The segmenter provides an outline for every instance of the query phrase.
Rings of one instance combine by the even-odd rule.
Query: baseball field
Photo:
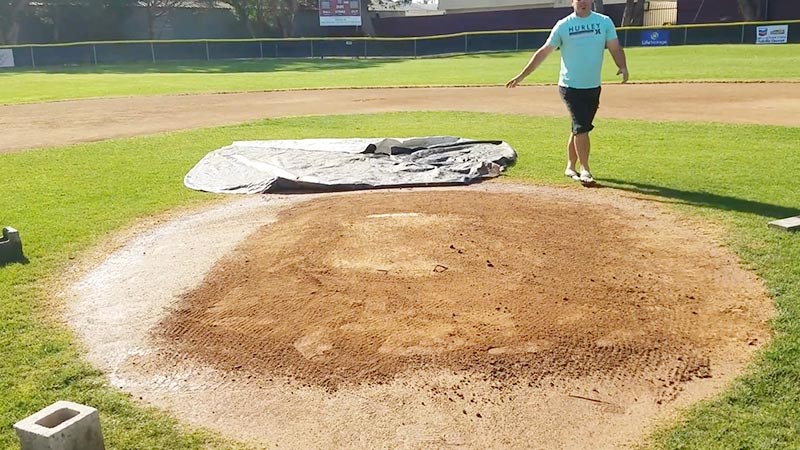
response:
[[[742,45],[628,49],[631,83],[619,85],[607,58],[602,101],[593,137],[593,171],[601,188],[585,189],[562,176],[568,119],[555,87],[559,61],[551,58],[517,90],[500,87],[523,66],[530,54],[513,53],[410,60],[283,60],[0,71],[0,196],[0,225],[19,229],[27,261],[0,266],[0,362],[0,448],[15,448],[13,423],[62,398],[98,408],[108,449],[285,448],[797,448],[800,442],[797,418],[800,398],[800,247],[797,234],[767,228],[770,221],[800,214],[800,194],[795,173],[800,164],[800,47]],[[238,140],[421,136],[446,135],[505,140],[518,151],[518,163],[499,179],[462,188],[404,189],[334,194],[229,197],[189,191],[182,178],[205,153]]]

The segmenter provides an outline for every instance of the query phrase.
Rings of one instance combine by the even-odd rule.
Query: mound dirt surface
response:
[[[677,409],[721,390],[769,336],[767,321],[774,311],[757,278],[740,268],[735,257],[714,242],[709,231],[678,219],[647,202],[607,190],[579,190],[485,183],[458,189],[398,190],[317,196],[252,197],[170,222],[147,232],[109,258],[74,287],[68,317],[90,350],[89,360],[109,373],[112,383],[146,401],[168,409],[182,419],[266,447],[293,448],[619,448],[640,439],[652,424],[669,416]]]
[[[749,337],[719,304],[732,301],[741,291],[717,261],[707,261],[708,252],[673,234],[641,227],[639,214],[598,205],[574,205],[540,200],[523,195],[459,192],[435,193],[428,192],[336,197],[305,204],[282,213],[277,223],[262,229],[216,267],[201,286],[182,297],[181,307],[160,324],[165,348],[222,370],[247,372],[263,376],[284,375],[327,388],[388,381],[400,373],[422,369],[445,369],[500,382],[538,382],[547,376],[567,380],[590,376],[631,378],[661,374],[653,382],[662,385],[665,394],[694,377],[712,377],[709,358],[720,336],[746,343]]]

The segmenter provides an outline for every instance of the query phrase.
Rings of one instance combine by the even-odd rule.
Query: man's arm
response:
[[[625,53],[618,39],[613,39],[606,42],[606,46],[611,54],[618,69],[617,75],[622,75],[622,83],[626,83],[629,78]]]
[[[513,88],[523,81],[524,79],[539,67],[542,63],[556,48],[548,44],[545,44],[536,51],[524,68],[518,75],[507,82],[505,87]]]

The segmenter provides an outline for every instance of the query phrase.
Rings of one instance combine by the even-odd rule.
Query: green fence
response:
[[[550,30],[521,30],[516,31],[482,32],[411,38],[309,38],[287,39],[143,41],[91,42],[65,44],[0,46],[0,65],[18,67],[34,67],[64,65],[81,65],[194,60],[210,61],[232,59],[348,57],[355,58],[425,57],[432,56],[525,50],[531,50],[543,45]],[[716,24],[679,26],[622,28],[617,31],[624,47],[707,44],[755,44],[758,39],[773,38],[779,42],[800,43],[800,21],[780,22]]]

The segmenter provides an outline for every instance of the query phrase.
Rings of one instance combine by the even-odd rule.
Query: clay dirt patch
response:
[[[672,416],[676,410],[722,390],[769,336],[767,322],[774,310],[757,277],[741,269],[735,256],[715,243],[709,230],[671,215],[643,200],[608,190],[573,190],[492,182],[452,189],[406,189],[318,196],[250,196],[176,219],[142,234],[85,276],[71,288],[67,317],[87,345],[89,360],[108,374],[112,384],[151,404],[165,408],[187,423],[211,428],[266,448],[569,448],[592,449],[619,448],[638,441],[656,423]]]
[[[444,370],[494,382],[498,388],[586,378],[645,380],[654,384],[661,399],[671,399],[684,382],[714,376],[711,363],[730,340],[745,346],[755,331],[746,317],[734,317],[722,306],[742,297],[740,280],[724,266],[730,261],[709,258],[708,250],[669,230],[643,225],[641,213],[601,204],[563,202],[516,193],[459,192],[386,193],[326,198],[302,204],[280,214],[279,221],[260,230],[216,266],[199,287],[183,295],[177,309],[161,322],[157,334],[163,352],[173,358],[188,358],[223,371],[259,377],[285,376],[330,390],[370,383],[386,383],[400,374],[423,370]]]

